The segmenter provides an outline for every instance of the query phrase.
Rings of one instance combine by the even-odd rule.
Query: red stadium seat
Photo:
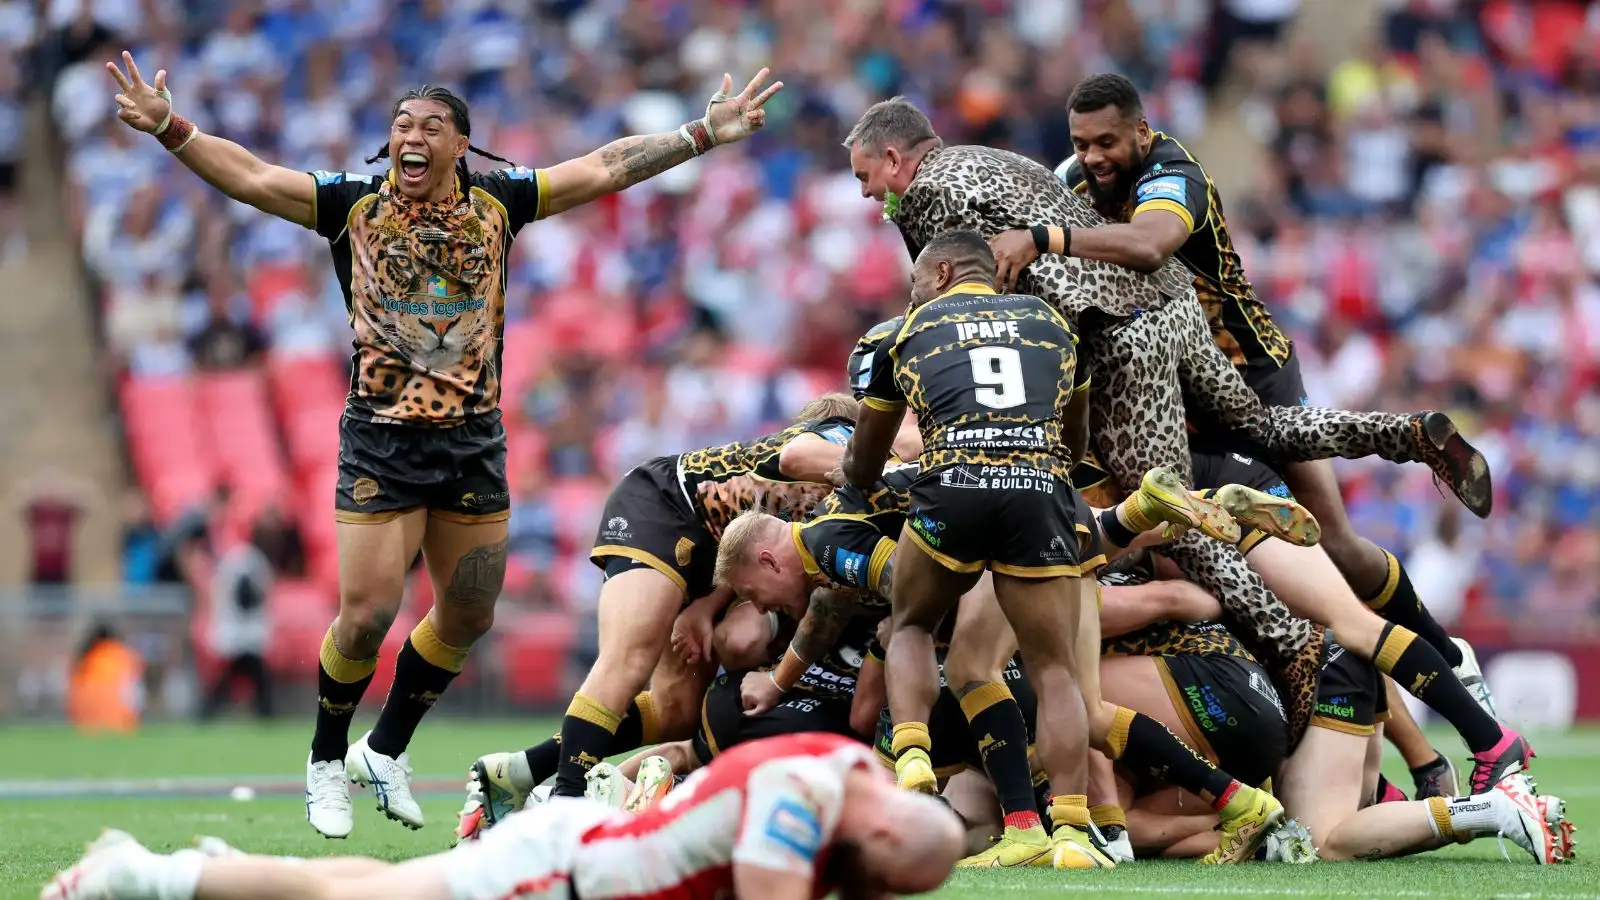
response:
[[[250,274],[247,289],[251,301],[252,315],[256,321],[264,321],[284,294],[294,291],[307,291],[312,289],[306,271],[298,265],[276,265],[256,268]]]
[[[576,637],[576,627],[572,616],[560,613],[531,613],[497,623],[493,634],[496,644],[505,695],[513,703],[542,706],[561,703],[569,692],[565,663]]]
[[[289,481],[262,374],[252,369],[204,374],[199,381],[200,410],[220,465],[220,475],[249,505],[258,507],[270,498],[283,496]]]
[[[120,396],[128,448],[136,476],[149,495],[156,520],[161,523],[209,498],[219,478],[211,449],[209,429],[205,426],[192,381],[185,378],[165,379],[127,379],[120,385]]]

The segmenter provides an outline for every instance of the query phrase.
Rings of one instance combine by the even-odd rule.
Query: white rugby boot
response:
[[[387,817],[414,830],[424,826],[424,816],[411,791],[411,769],[408,753],[402,752],[397,759],[373,751],[369,746],[370,730],[348,750],[345,760],[345,773],[350,782],[374,788],[377,809]]]
[[[1470,643],[1459,637],[1451,637],[1451,641],[1457,645],[1463,657],[1463,664],[1452,669],[1454,674],[1481,708],[1497,721],[1501,721],[1499,717],[1490,691]]]
[[[107,829],[101,836],[87,846],[85,854],[73,866],[57,875],[41,891],[39,900],[156,900],[181,893],[187,880],[190,892],[200,877],[201,856],[193,851],[181,851],[170,856],[155,854],[125,832]]]
[[[344,839],[351,833],[353,826],[353,814],[345,763],[341,761],[312,762],[308,753],[305,799],[308,823],[318,832],[328,839]]]
[[[469,771],[465,802],[458,814],[458,824],[455,833],[458,840],[474,840],[505,817],[525,807],[534,789],[533,778],[524,753],[519,751],[489,754],[476,760]]]
[[[616,766],[606,762],[599,762],[585,774],[586,785],[584,796],[603,805],[618,809],[622,808],[632,787],[632,785]]]
[[[1547,798],[1543,804],[1534,792],[1534,787],[1527,774],[1519,773],[1502,778],[1489,793],[1468,799],[1472,801],[1486,801],[1492,804],[1499,838],[1510,840],[1529,853],[1539,865],[1553,865],[1563,861],[1563,845],[1561,825],[1564,821],[1564,803],[1558,798]]]

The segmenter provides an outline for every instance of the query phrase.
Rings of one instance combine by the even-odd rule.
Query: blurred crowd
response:
[[[269,357],[330,359],[347,355],[346,317],[325,244],[312,233],[229,202],[115,119],[104,63],[129,46],[148,77],[164,67],[178,107],[208,133],[233,139],[273,162],[301,169],[376,171],[362,161],[385,143],[392,98],[418,82],[447,83],[471,102],[473,143],[524,165],[551,165],[625,134],[668,130],[699,113],[724,70],[743,80],[764,64],[786,82],[760,135],[608,200],[529,227],[517,243],[510,272],[508,353],[534,369],[503,402],[513,422],[513,547],[524,573],[514,591],[527,604],[587,608],[599,579],[585,558],[599,499],[614,478],[645,457],[752,435],[784,418],[815,390],[842,386],[842,363],[854,337],[904,304],[906,262],[900,237],[859,194],[838,142],[867,103],[901,92],[929,111],[947,142],[1005,146],[1053,166],[1071,151],[1063,102],[1083,74],[1119,70],[1141,86],[1152,125],[1186,140],[1204,133],[1214,103],[1233,102],[1266,163],[1225,201],[1247,271],[1300,350],[1313,403],[1354,408],[1447,408],[1491,458],[1497,491],[1493,518],[1464,520],[1422,467],[1340,463],[1357,528],[1408,560],[1419,592],[1445,619],[1519,617],[1571,632],[1600,622],[1600,249],[1600,7],[1563,1],[1386,0],[1378,39],[1329,71],[1284,35],[1302,0],[450,0],[59,0],[0,4],[0,212],[10,207],[22,90],[47,88],[68,176],[62,190],[100,294],[113,377],[146,378],[257,365]],[[21,239],[0,232],[0,253]]]

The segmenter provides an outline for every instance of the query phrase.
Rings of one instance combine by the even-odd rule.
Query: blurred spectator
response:
[[[0,46],[0,264],[16,264],[25,259],[27,248],[23,216],[19,214],[18,203],[21,188],[19,173],[24,127],[24,110],[20,62],[14,53]]]
[[[256,716],[263,718],[272,716],[271,691],[265,661],[270,630],[266,599],[274,580],[273,567],[266,554],[254,542],[237,542],[225,552],[217,562],[210,586],[210,610],[209,649],[221,662],[220,672],[206,696],[201,712],[202,719],[215,718],[227,703],[236,682],[241,680],[249,684]]]
[[[210,273],[206,279],[206,317],[203,324],[189,339],[188,343],[197,367],[205,371],[218,371],[238,368],[257,363],[266,348],[266,341],[260,330],[243,313],[248,309],[249,299],[237,290],[231,270],[221,269]]]
[[[1447,408],[1491,458],[1498,495],[1493,519],[1461,521],[1436,490],[1425,468],[1364,461],[1337,463],[1356,526],[1424,571],[1456,558],[1470,586],[1434,579],[1442,605],[1469,594],[1468,618],[1558,603],[1595,622],[1594,599],[1570,575],[1600,531],[1600,56],[1594,3],[1386,0],[1345,36],[1373,35],[1350,59],[1325,60],[1325,46],[1287,41],[1295,16],[1328,10],[1299,0],[994,0],[965,4],[674,0],[668,3],[360,2],[53,2],[45,9],[44,74],[68,166],[67,208],[82,223],[85,261],[108,285],[102,302],[115,363],[134,379],[249,364],[260,356],[294,358],[297,398],[348,378],[346,314],[321,237],[240,206],[203,186],[154,143],[111,120],[103,62],[132,37],[150,46],[144,69],[167,68],[185,114],[272,162],[302,169],[381,171],[360,161],[386,138],[392,98],[419,82],[445,82],[471,98],[474,143],[531,166],[584,154],[625,131],[670,129],[700,108],[720,73],[769,65],[790,87],[773,102],[764,134],[601,202],[529,226],[508,265],[503,383],[509,451],[539,460],[519,487],[513,536],[520,555],[568,610],[588,610],[599,575],[585,560],[594,495],[644,457],[749,437],[785,418],[807,395],[841,386],[840,365],[853,338],[903,305],[907,264],[901,242],[848,172],[837,141],[868,102],[903,91],[924,107],[951,142],[987,141],[1054,165],[1070,150],[1062,102],[1083,74],[1116,68],[1141,86],[1152,125],[1195,145],[1216,111],[1245,127],[1207,138],[1262,162],[1224,190],[1235,242],[1262,300],[1297,341],[1313,400],[1362,409]],[[302,525],[313,560],[326,544],[328,458],[298,414],[274,399],[297,479],[285,516]],[[0,42],[32,31],[21,3],[0,4]],[[176,304],[197,273],[208,275],[204,301]],[[161,28],[181,6],[183,28]]]
[[[299,578],[305,574],[306,558],[304,543],[299,528],[293,521],[286,519],[276,503],[269,502],[260,511],[251,532],[251,544],[258,549],[266,559],[273,573],[278,577]]]
[[[67,711],[70,719],[79,731],[91,734],[107,732],[127,733],[137,730],[146,701],[143,683],[144,661],[134,649],[122,641],[114,627],[106,622],[96,622],[91,628],[71,668],[68,680]]]
[[[132,487],[124,495],[122,504],[121,551],[123,582],[134,585],[155,584],[159,576],[162,539],[152,517],[149,505],[142,492]]]
[[[25,486],[20,487],[17,503],[29,541],[29,581],[35,585],[64,585],[72,580],[74,551],[78,525],[85,511],[98,498],[98,491],[86,480],[51,468],[28,480]]]

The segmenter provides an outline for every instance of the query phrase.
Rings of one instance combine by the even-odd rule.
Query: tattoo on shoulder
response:
[[[444,592],[444,601],[461,606],[493,605],[499,596],[506,573],[508,553],[508,541],[503,539],[497,543],[476,547],[462,555]]]
[[[884,564],[879,574],[876,586],[876,593],[887,600],[892,594],[894,567],[894,559],[892,555]]]
[[[693,149],[675,132],[627,137],[613,142],[600,150],[602,161],[614,184],[619,190],[648,179],[693,157]]]

